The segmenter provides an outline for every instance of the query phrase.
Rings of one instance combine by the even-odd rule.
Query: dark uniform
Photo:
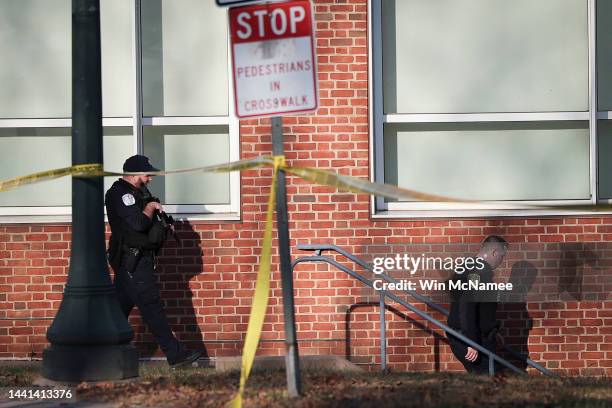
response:
[[[454,290],[451,293],[451,310],[446,324],[470,339],[490,350],[495,352],[496,344],[496,334],[501,324],[496,320],[497,300],[497,291]],[[473,363],[465,358],[468,345],[452,335],[447,334],[450,347],[453,353],[462,363],[468,372],[488,373],[489,357],[481,352]],[[493,269],[484,261],[485,267],[481,270],[476,269],[466,270],[462,275],[457,275],[453,278],[465,283],[471,280],[486,283],[493,282]]]
[[[189,351],[176,339],[169,325],[155,280],[154,271],[156,267],[155,257],[163,242],[160,238],[160,224],[154,216],[152,220],[143,213],[149,193],[145,186],[139,189],[123,179],[118,179],[106,193],[105,202],[112,234],[109,243],[109,261],[115,272],[115,285],[119,302],[127,319],[134,305],[138,306],[142,319],[152,333],[171,366],[177,366],[193,362],[202,355],[202,352]],[[149,171],[156,170],[152,166],[148,169],[126,169],[124,165],[124,171]]]

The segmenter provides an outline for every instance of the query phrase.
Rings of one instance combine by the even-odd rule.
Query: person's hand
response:
[[[173,232],[171,233],[175,233],[176,232],[174,224],[170,224],[169,227],[169,229]]]
[[[148,203],[145,208],[145,212],[149,212],[151,213],[157,210],[161,212],[163,209],[162,205],[160,203],[153,201],[152,201]]]
[[[467,353],[465,357],[468,361],[473,362],[478,358],[478,351],[471,347],[468,347],[467,349]]]
[[[154,201],[150,201],[145,207],[143,211],[143,212],[147,217],[151,219],[152,218],[155,211],[157,210],[161,212],[163,209],[162,205],[159,203]]]
[[[496,339],[497,346],[500,348],[503,348],[505,344],[505,342],[503,336],[498,332],[495,337]]]

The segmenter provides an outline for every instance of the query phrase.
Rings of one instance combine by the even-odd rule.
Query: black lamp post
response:
[[[120,309],[109,274],[105,254],[103,199],[103,178],[72,178],[72,242],[69,274],[62,302],[55,318],[47,333],[47,338],[52,345],[43,351],[43,377],[53,380],[71,382],[120,379],[138,376],[138,352],[130,343],[134,333]],[[72,0],[72,164],[103,163],[101,71],[100,18],[99,0]]]

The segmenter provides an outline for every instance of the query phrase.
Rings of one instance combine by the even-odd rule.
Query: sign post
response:
[[[229,12],[233,68],[235,111],[239,118],[250,118],[271,116],[273,154],[277,156],[284,155],[282,114],[293,114],[314,111],[318,105],[316,65],[313,29],[312,7],[309,0],[296,0],[291,2],[271,3],[231,8]],[[301,395],[301,385],[298,349],[295,324],[295,315],[286,194],[286,178],[284,170],[280,170],[277,177],[276,194],[277,221],[285,329],[287,382],[289,395],[293,397]],[[230,0],[217,0],[217,4],[233,2]]]
[[[290,397],[298,397],[301,392],[301,380],[299,362],[299,355],[295,323],[295,316],[293,282],[291,263],[287,205],[285,171],[280,169],[277,176],[276,195],[276,202],[277,222],[283,302],[286,353],[286,369],[288,393]],[[273,155],[284,155],[282,123],[282,117],[274,117],[271,119]]]

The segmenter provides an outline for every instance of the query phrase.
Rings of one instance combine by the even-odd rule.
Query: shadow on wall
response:
[[[193,299],[194,295],[190,286],[191,279],[203,272],[203,254],[200,236],[189,222],[176,222],[175,227],[180,243],[171,238],[165,243],[158,259],[158,265],[156,271],[157,279],[168,320],[177,338],[189,348],[205,351],[204,357],[209,357],[204,343],[204,337],[199,327],[197,313],[194,307]],[[146,358],[151,357],[156,354],[158,347],[152,336],[144,326],[141,324],[135,327],[135,338],[139,343],[141,357]]]
[[[505,342],[516,351],[524,355],[529,356],[529,351],[528,346],[529,334],[533,327],[533,319],[528,312],[527,303],[527,297],[530,290],[534,283],[538,273],[537,269],[529,262],[525,261],[520,261],[513,264],[508,282],[513,284],[513,289],[509,299],[500,298],[499,312],[506,313],[507,318],[503,320],[501,332],[504,336]],[[527,364],[523,361],[515,359],[508,355],[503,356],[508,359],[520,369],[526,370]]]
[[[588,289],[584,294],[585,269],[602,268],[600,260],[602,257],[597,254],[596,244],[574,243],[562,243],[560,246],[560,272],[558,285],[559,295],[562,300],[592,300],[593,297]]]

